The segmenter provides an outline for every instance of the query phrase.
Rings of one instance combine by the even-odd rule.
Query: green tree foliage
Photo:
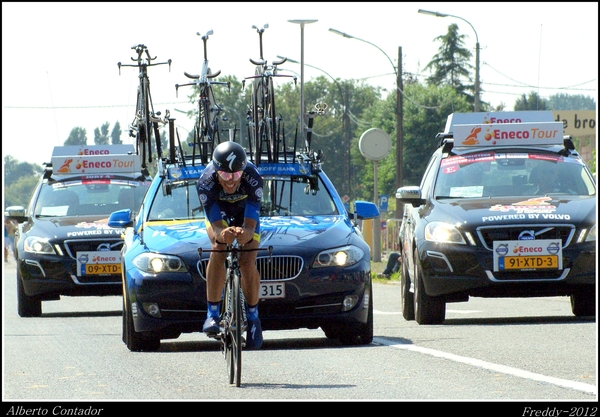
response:
[[[453,87],[458,93],[467,95],[470,104],[474,102],[474,95],[470,95],[465,92],[470,91],[474,93],[474,82],[472,85],[471,70],[474,67],[469,63],[472,56],[470,50],[464,47],[464,40],[467,35],[459,35],[457,24],[452,24],[448,26],[448,32],[444,35],[439,36],[433,39],[441,43],[438,52],[424,68],[433,72],[428,79],[428,83],[436,86],[449,85]],[[467,84],[463,84],[466,79]]]
[[[112,144],[121,144],[123,143],[121,138],[122,130],[119,121],[116,121],[114,125],[110,135]]]
[[[109,128],[109,122],[105,122],[100,128],[101,129],[95,128],[94,133],[94,143],[97,145],[108,145],[109,143],[109,134],[108,136]]]
[[[87,144],[87,133],[85,128],[79,127],[74,127],[71,131],[68,138],[65,140],[64,144],[65,146],[72,145],[83,145]]]
[[[5,207],[16,205],[27,206],[33,190],[43,170],[42,166],[26,162],[20,162],[10,155],[4,156],[4,195]]]
[[[514,106],[514,111],[525,110],[550,110],[549,104],[547,100],[539,96],[539,94],[532,90],[528,95],[522,94],[520,98],[517,99]]]
[[[561,94],[549,96],[547,103],[549,108],[553,110],[596,110],[596,102],[591,96],[575,95]]]

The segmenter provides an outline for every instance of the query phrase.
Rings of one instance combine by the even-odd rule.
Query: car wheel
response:
[[[160,338],[150,337],[135,331],[131,309],[128,297],[124,293],[123,302],[123,340],[130,351],[157,351],[160,347]]]
[[[18,311],[18,315],[21,317],[40,317],[42,313],[42,301],[34,297],[30,297],[25,294],[23,282],[21,276],[17,271],[17,287],[18,305],[17,303]]]
[[[593,286],[590,291],[582,292],[578,292],[571,295],[570,298],[572,312],[575,316],[579,317],[584,316],[595,316],[596,312],[595,300],[595,296]]]
[[[446,302],[440,297],[432,297],[426,294],[423,281],[423,275],[417,250],[414,254],[414,277],[415,281],[414,288],[414,309],[415,319],[418,324],[442,324],[445,319]]]
[[[405,320],[410,321],[415,320],[414,294],[410,290],[410,280],[407,268],[408,268],[407,262],[402,262],[401,277],[401,298],[402,314]]]
[[[373,299],[372,292],[370,289],[368,295],[369,296],[368,307],[367,322],[363,324],[355,325],[351,328],[346,329],[341,331],[339,335],[339,339],[342,344],[347,346],[354,345],[366,345],[371,343],[373,339]]]

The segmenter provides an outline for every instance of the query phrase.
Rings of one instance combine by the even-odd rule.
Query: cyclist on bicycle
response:
[[[255,249],[259,247],[260,237],[260,226],[259,219],[263,180],[255,165],[248,161],[244,148],[236,142],[228,141],[219,144],[214,150],[212,160],[206,167],[198,181],[197,188],[199,199],[203,206],[205,214],[208,234],[212,244],[212,249],[224,249],[236,239],[246,249]],[[256,264],[256,251],[240,252],[239,260],[242,289],[246,300],[248,321],[246,349],[258,349],[262,344],[262,329],[258,313],[260,277]],[[226,271],[225,264],[227,252],[211,252],[207,268],[207,317],[202,331],[209,334],[218,334],[220,306]]]

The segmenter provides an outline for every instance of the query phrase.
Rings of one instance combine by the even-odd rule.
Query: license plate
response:
[[[268,299],[285,298],[285,284],[281,282],[276,283],[261,283],[260,286],[259,298],[264,299]]]
[[[94,275],[121,274],[121,251],[83,251],[81,252],[77,252],[77,276]]]
[[[108,274],[121,274],[121,264],[89,264],[85,266],[85,275]]]
[[[503,257],[499,258],[499,270],[524,269],[558,269],[558,256],[511,256],[509,257]]]
[[[562,269],[562,241],[559,239],[542,239],[540,240],[524,240],[502,241],[495,241],[493,245],[494,261],[494,271],[515,270]]]

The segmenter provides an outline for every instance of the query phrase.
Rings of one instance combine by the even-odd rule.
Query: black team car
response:
[[[79,296],[121,295],[122,291],[121,266],[121,251],[123,244],[123,228],[112,228],[107,225],[109,215],[115,210],[127,208],[135,212],[148,188],[151,179],[146,169],[142,170],[140,157],[134,153],[134,145],[55,146],[51,159],[35,189],[28,207],[14,206],[6,208],[5,216],[20,223],[15,239],[14,248],[16,257],[18,313],[21,317],[36,317],[42,315],[42,301],[59,300],[61,295]]]
[[[405,186],[398,189],[396,196],[404,205],[404,215],[399,234],[402,264],[401,275],[401,297],[403,318],[422,324],[439,324],[444,323],[447,303],[468,301],[470,297],[529,297],[570,296],[572,311],[575,316],[594,316],[596,303],[596,183],[586,164],[574,148],[571,138],[563,136],[562,122],[554,122],[550,111],[519,112],[454,114],[448,117],[445,132],[438,134],[439,147],[431,157],[419,186]]]

